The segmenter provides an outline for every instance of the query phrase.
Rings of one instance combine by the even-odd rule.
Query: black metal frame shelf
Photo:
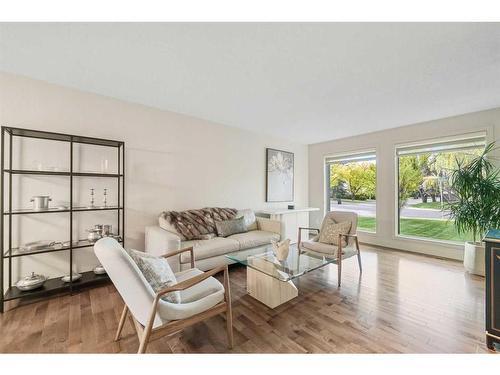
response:
[[[16,299],[26,299],[43,297],[54,293],[67,291],[71,292],[75,289],[100,283],[110,279],[105,275],[96,275],[91,271],[83,272],[81,279],[65,283],[58,277],[47,280],[43,287],[30,291],[21,291],[13,285],[12,274],[12,261],[16,258],[69,250],[69,274],[73,275],[73,250],[91,247],[93,244],[86,240],[73,241],[73,225],[74,213],[79,212],[116,211],[118,222],[117,231],[123,245],[125,236],[125,212],[124,208],[125,196],[124,176],[125,166],[125,142],[119,141],[74,135],[2,126],[1,131],[1,174],[0,235],[1,239],[0,248],[1,259],[0,276],[0,312],[4,312],[4,301]],[[69,238],[68,245],[48,248],[24,252],[12,246],[13,215],[28,215],[45,213],[69,213]],[[47,210],[17,209],[12,208],[12,179],[14,175],[26,175],[54,177],[69,177],[69,194],[70,198],[69,207],[53,208]],[[12,161],[13,153],[13,137],[22,137],[69,143],[69,171],[30,170],[24,169],[14,169]],[[73,199],[73,180],[80,177],[117,179],[117,198],[118,206],[84,207],[75,206]],[[117,173],[80,172],[73,170],[74,145],[79,143],[107,147],[117,148]],[[4,229],[6,222],[8,230]],[[6,268],[4,262],[9,263]]]
[[[54,213],[74,212],[95,211],[100,211],[119,210],[123,210],[123,207],[111,206],[104,207],[74,207],[71,209],[67,208],[63,209],[55,208],[51,208],[47,210],[43,210],[21,209],[15,209],[10,212],[4,212],[3,215],[29,215],[33,214]]]
[[[23,175],[31,175],[54,176],[65,176],[70,177],[71,175],[77,177],[87,177],[108,178],[119,178],[124,176],[122,174],[114,173],[85,172],[78,172],[58,171],[54,171],[22,170],[16,170],[4,169],[3,172],[7,173]]]
[[[3,296],[3,301],[8,301],[16,299],[26,298],[27,299],[40,297],[49,295],[53,293],[64,292],[71,292],[79,289],[85,287],[93,286],[107,282],[109,278],[106,274],[102,275],[98,275],[91,271],[82,272],[82,277],[76,281],[68,282],[62,281],[60,277],[52,278],[47,280],[42,287],[29,291],[22,291],[15,286],[10,287]]]

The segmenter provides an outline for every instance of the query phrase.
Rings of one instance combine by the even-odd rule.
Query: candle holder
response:
[[[95,207],[94,202],[95,204],[94,195],[94,188],[90,188],[90,206],[89,204],[88,208],[93,208]]]
[[[104,188],[103,199],[103,203],[104,207],[107,207],[107,188]]]

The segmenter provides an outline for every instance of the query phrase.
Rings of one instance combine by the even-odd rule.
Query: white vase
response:
[[[469,273],[482,276],[485,276],[485,248],[482,243],[472,242],[466,242],[464,249],[464,267]]]

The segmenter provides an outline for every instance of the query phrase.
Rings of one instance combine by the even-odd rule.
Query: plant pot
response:
[[[472,242],[466,242],[464,249],[464,268],[470,273],[476,275],[485,276],[485,248],[482,243]]]

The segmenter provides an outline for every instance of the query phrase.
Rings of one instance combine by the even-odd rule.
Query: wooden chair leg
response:
[[[233,333],[232,314],[231,297],[229,280],[228,269],[227,267],[224,273],[225,302],[226,300],[226,325],[228,342],[228,346],[231,350],[233,347]]]
[[[341,259],[339,259],[338,264],[338,287],[342,286],[341,285],[341,277],[342,267],[342,263]]]
[[[229,349],[232,349],[233,347],[233,333],[232,314],[232,310],[229,303],[229,305],[228,308],[226,312],[227,335],[228,339],[228,345]]]
[[[128,309],[127,305],[124,305],[124,306],[119,323],[117,331],[115,337],[114,341],[119,341],[120,339],[121,333],[128,313]]]
[[[342,240],[341,236],[339,236],[338,249],[337,248],[338,253],[337,257],[338,275],[338,287],[342,286],[341,285],[341,281],[342,263],[342,244],[341,240]]]
[[[357,250],[357,254],[358,262],[360,273],[362,273],[362,267],[360,251],[358,238],[356,236],[355,241]]]
[[[143,332],[140,342],[140,345],[138,350],[138,354],[142,354],[145,353],[148,345],[151,332],[151,330],[146,328]]]

